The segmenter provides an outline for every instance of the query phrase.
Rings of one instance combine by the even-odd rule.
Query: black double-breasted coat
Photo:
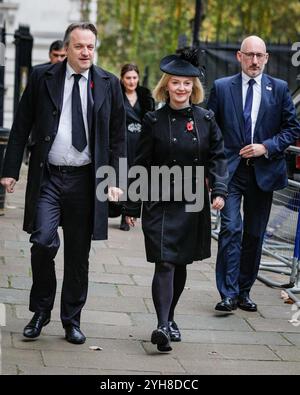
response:
[[[136,165],[146,166],[149,174],[152,166],[166,166],[170,168],[176,164],[180,167],[189,166],[194,170],[198,166],[204,166],[205,178],[199,179],[193,177],[193,188],[203,188],[204,194],[204,205],[202,210],[197,212],[186,212],[186,201],[165,201],[161,199],[154,201],[149,197],[148,201],[144,201],[142,207],[142,226],[144,234],[147,260],[151,262],[170,262],[176,264],[187,264],[197,260],[201,260],[210,257],[211,233],[210,204],[207,185],[208,181],[211,189],[212,197],[219,196],[226,197],[227,191],[226,180],[228,176],[222,136],[212,113],[197,106],[193,106],[186,110],[190,114],[173,110],[167,105],[154,112],[147,113],[144,119],[141,136],[137,149]],[[126,215],[140,216],[140,205],[128,202],[126,206]],[[194,120],[193,131],[184,130],[181,126],[186,124],[190,118]],[[171,178],[170,183],[174,183]]]
[[[58,64],[44,66],[34,69],[20,102],[11,131],[2,172],[2,177],[11,177],[18,180],[24,149],[31,131],[32,131],[32,147],[28,175],[25,204],[24,222],[23,229],[29,233],[33,231],[35,213],[45,169],[47,165],[48,155],[57,132],[58,128],[63,99],[63,92],[66,69],[66,61]],[[95,194],[94,205],[93,239],[100,240],[107,238],[107,224],[108,206],[107,202],[99,201],[96,196],[96,188],[103,178],[96,178],[97,169],[102,166],[111,165],[115,170],[118,177],[119,157],[126,157],[126,138],[125,113],[122,92],[118,78],[110,73],[92,64],[89,74],[88,98],[88,122],[90,137],[90,145],[93,165]]]

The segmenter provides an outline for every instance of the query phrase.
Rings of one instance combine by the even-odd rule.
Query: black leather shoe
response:
[[[239,296],[237,304],[239,308],[246,311],[255,312],[257,311],[257,304],[252,301],[248,295],[244,296]]]
[[[65,337],[68,342],[75,344],[81,344],[85,343],[86,339],[86,338],[82,332],[81,331],[79,327],[73,325],[69,325],[64,328],[65,330]]]
[[[221,302],[217,303],[216,307],[215,305],[215,310],[220,311],[226,312],[230,312],[237,309],[237,305],[236,300],[228,297],[224,297]]]
[[[50,312],[36,312],[31,320],[25,327],[23,332],[23,336],[29,338],[35,338],[39,336],[43,327],[47,325],[50,322],[51,314]]]
[[[172,351],[172,347],[170,345],[170,336],[168,330],[168,328],[163,326],[158,326],[158,328],[152,332],[151,339],[151,343],[157,345],[157,349],[162,352],[165,352]]]
[[[177,325],[174,321],[169,321],[168,324],[169,333],[170,337],[170,340],[174,342],[180,342],[181,340],[181,334],[179,329]]]

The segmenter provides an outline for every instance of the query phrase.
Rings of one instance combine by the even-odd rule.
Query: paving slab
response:
[[[65,341],[62,332],[62,336],[43,336],[42,342],[37,339],[24,339],[21,335],[15,334],[12,335],[12,339],[13,347],[20,350],[57,351],[75,352],[90,353],[90,354],[99,352],[103,353],[118,352],[121,354],[140,354],[144,352],[142,342],[128,338],[129,339],[116,339],[94,338],[88,338],[85,343],[76,347],[72,344]],[[97,346],[103,349],[95,352],[88,347]]]
[[[247,321],[250,326],[256,331],[267,331],[281,333],[299,333],[299,326],[296,326],[291,323],[290,323],[288,319],[284,320],[278,319],[265,319],[249,318]]]
[[[126,297],[122,296],[112,297],[101,297],[101,298],[93,296],[89,296],[87,300],[86,307],[87,310],[113,311],[116,312],[124,312],[128,313],[135,312],[147,312],[148,310],[142,298],[134,297]]]
[[[127,254],[121,255],[119,251],[119,259],[120,263],[124,266],[135,267],[141,267],[152,268],[153,273],[154,271],[154,264],[152,263],[147,262],[143,254],[140,255],[142,255],[141,257],[131,256],[127,256]]]
[[[45,366],[60,366],[72,368],[79,368],[82,366],[89,368],[119,370],[142,371],[151,371],[155,372],[159,371],[163,373],[167,371],[173,373],[184,373],[185,371],[181,366],[176,359],[168,354],[162,355],[156,352],[155,356],[151,356],[143,354],[125,355],[118,352],[104,353],[88,353],[72,352],[72,355],[68,352],[46,351],[42,352],[45,363]]]
[[[124,275],[126,274],[120,274],[102,273],[98,274],[98,273],[93,275],[93,282],[100,283],[120,284],[122,284],[133,285],[134,283],[133,279],[131,278],[130,274]]]
[[[288,346],[276,346],[270,345],[270,347],[277,356],[284,361],[291,361],[300,362],[300,347]]]
[[[26,265],[22,265],[11,263],[13,264],[6,265],[8,264],[1,264],[0,267],[0,271],[2,275],[11,275],[30,276],[31,272],[31,268],[29,264],[27,263]]]
[[[81,315],[81,322],[96,323],[101,324],[114,325],[127,326],[131,325],[131,322],[129,314],[106,311],[94,310],[93,311],[84,309]],[[17,318],[30,320],[32,313],[28,310],[26,306],[16,306],[16,314]],[[60,321],[60,309],[54,308],[51,314],[51,320],[56,321]]]
[[[297,346],[300,346],[300,330],[299,333],[286,333],[283,335],[286,340],[290,342],[290,344]]]
[[[269,319],[273,319],[291,320],[294,313],[292,309],[292,305],[284,304],[282,302],[282,306],[259,306],[259,312],[263,318]]]
[[[9,288],[0,288],[0,302],[8,304],[23,304],[29,301],[29,291],[27,290],[20,290]]]
[[[89,283],[88,296],[97,297],[101,297],[118,296],[119,294],[118,288],[116,284],[105,284],[101,283],[101,284],[91,281]]]
[[[121,264],[117,265],[104,264],[106,273],[126,274],[130,273],[134,276],[139,275],[148,276],[152,278],[153,274],[153,267],[149,265],[140,267],[138,266],[125,266]]]
[[[29,366],[36,367],[42,366],[45,364],[44,363],[41,351],[29,350],[24,350],[12,348],[8,348],[4,347],[2,349],[2,354],[3,366],[8,365],[17,365],[21,363],[22,363]]]
[[[19,370],[17,365],[10,365],[6,363],[5,364],[2,369],[1,375],[16,375],[20,374]],[[33,369],[32,367],[28,367],[29,370]]]
[[[214,359],[208,360],[185,360],[181,359],[180,362],[184,369],[188,371],[192,374],[203,375],[250,375],[275,375],[273,376],[282,375],[300,375],[300,363],[273,361],[262,361],[220,360]]]
[[[177,315],[177,321],[182,329],[197,329],[201,330],[205,329],[212,330],[245,331],[251,331],[251,327],[247,323],[246,321],[237,317],[233,314],[229,315],[220,315],[218,316],[211,313],[211,315],[200,315],[196,317],[191,315]],[[143,323],[149,323],[149,327],[154,327],[156,322],[156,317],[154,314],[150,314],[132,313],[131,318],[135,325],[139,325]]]
[[[201,360],[218,359],[241,360],[268,361],[278,361],[282,359],[266,346],[262,345],[250,345],[216,344],[202,344],[181,342],[172,344],[173,350],[172,355],[176,355],[179,361],[189,359],[194,360],[196,359]],[[149,353],[153,353],[153,345],[150,343],[145,343],[145,348]]]
[[[236,344],[247,345],[253,344],[268,345],[287,345],[287,346],[291,344],[287,337],[277,333],[271,332],[242,332],[224,331],[220,330],[216,331],[198,330],[192,330],[186,329],[182,330],[182,334],[184,342],[211,344],[227,344],[232,345]],[[300,339],[299,342],[300,345]]]
[[[8,288],[9,284],[8,279],[8,275],[7,275],[0,273],[0,288]]]
[[[137,372],[135,371],[111,370],[87,369],[83,367],[77,368],[50,367],[39,367],[41,368],[32,367],[28,368],[27,366],[23,365],[17,365],[16,369],[19,375],[52,375],[50,376],[65,375],[69,376],[76,375],[74,376],[83,375],[111,376],[122,375],[126,375],[130,376],[137,375],[147,375],[145,376],[154,375],[159,375],[161,372],[151,372],[141,371]],[[11,372],[7,374],[17,374],[13,373],[13,366]]]

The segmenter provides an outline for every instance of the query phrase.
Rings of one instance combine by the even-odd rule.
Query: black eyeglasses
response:
[[[259,53],[249,52],[245,52],[241,51],[241,53],[245,55],[248,59],[254,59],[255,55],[258,60],[263,60],[265,58],[267,54],[265,53]]]

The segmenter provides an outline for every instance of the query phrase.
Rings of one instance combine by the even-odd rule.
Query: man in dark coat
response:
[[[284,150],[298,138],[300,130],[292,100],[286,82],[272,77],[263,73],[268,57],[265,43],[259,37],[251,36],[244,40],[237,54],[237,59],[241,63],[242,73],[215,81],[207,106],[213,110],[224,137],[225,151],[228,162],[229,177],[228,196],[225,207],[221,213],[221,228],[219,239],[216,272],[217,286],[222,300],[216,306],[216,310],[225,311],[235,310],[237,306],[246,311],[257,311],[257,304],[250,299],[249,293],[256,279],[260,263],[264,233],[267,225],[272,202],[272,192],[287,186],[287,173]],[[242,197],[244,217],[242,222],[240,211]]]
[[[59,40],[55,40],[57,41],[52,42],[49,48],[49,56],[50,62],[51,64],[55,64],[61,62],[66,58],[66,54],[63,41]]]
[[[51,43],[49,49],[49,54],[48,52],[49,57],[49,61],[48,62],[36,65],[34,68],[43,66],[53,64],[59,63],[64,61],[66,57],[66,53],[64,45],[64,42],[60,40],[56,40]]]
[[[36,313],[24,330],[24,337],[34,338],[39,336],[42,328],[49,323],[56,290],[56,281],[54,261],[59,245],[58,226],[62,225],[64,236],[64,277],[61,304],[61,318],[67,341],[76,344],[84,343],[85,337],[80,328],[80,314],[86,300],[88,284],[88,261],[91,239],[100,240],[107,238],[107,226],[108,206],[107,202],[96,198],[96,189],[103,178],[96,178],[96,172],[101,166],[112,165],[118,176],[118,162],[120,157],[125,157],[126,147],[125,114],[122,94],[119,81],[115,76],[92,64],[98,31],[93,25],[85,22],[69,25],[64,40],[67,58],[63,63],[35,68],[22,98],[12,127],[4,164],[1,182],[9,193],[13,192],[15,184],[18,179],[25,145],[31,130],[33,143],[29,166],[25,205],[24,230],[31,234],[31,259],[33,278],[29,310]],[[117,200],[122,191],[116,186],[110,186],[108,193],[113,199]]]

